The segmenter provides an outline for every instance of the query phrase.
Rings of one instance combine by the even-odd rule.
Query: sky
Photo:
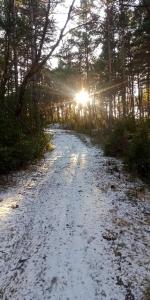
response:
[[[55,18],[57,23],[58,30],[60,31],[60,29],[64,26],[67,16],[69,8],[72,2],[72,0],[65,0],[60,6],[59,4],[55,14]],[[58,59],[55,57],[53,57],[51,61],[51,67],[53,68],[57,67],[58,63]],[[69,21],[68,25],[67,26],[66,31],[67,31],[73,27],[74,26],[73,22]],[[75,6],[80,4],[80,0],[76,0],[75,2]],[[58,48],[56,49],[58,50],[60,47]],[[61,42],[60,45],[61,46]]]
[[[58,5],[55,16],[57,24],[59,30],[64,26],[67,16],[69,8],[72,2],[72,0],[66,0],[60,5]],[[57,67],[58,63],[58,59],[55,57],[54,56],[51,60],[51,67],[53,68]],[[66,31],[66,32],[70,29],[76,26],[76,25],[75,21],[72,21],[70,20],[67,26]],[[100,10],[100,14],[102,18],[104,15],[104,11],[101,7]],[[76,0],[75,2],[75,6],[79,6],[80,4],[80,0]],[[98,47],[97,51],[95,51],[95,53],[93,54],[97,55],[97,52],[98,50],[98,54],[101,50],[101,47]],[[100,1],[97,1],[98,7],[100,6]],[[60,42],[60,46],[56,49],[58,50],[60,48],[61,44]],[[67,36],[66,37],[67,39]]]

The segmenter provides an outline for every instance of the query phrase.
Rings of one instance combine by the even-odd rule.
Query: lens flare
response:
[[[84,90],[82,90],[76,94],[75,99],[76,103],[84,106],[90,101],[90,98],[88,92]]]

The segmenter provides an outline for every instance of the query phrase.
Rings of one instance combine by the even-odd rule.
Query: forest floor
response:
[[[54,138],[55,150],[46,154],[45,158],[36,165],[31,166],[28,170],[20,171],[1,180],[0,205],[0,299],[28,300],[134,300],[150,299],[148,289],[150,274],[149,256],[150,212],[149,202],[150,196],[150,191],[139,179],[133,179],[123,171],[121,161],[104,157],[102,150],[91,144],[89,139],[84,136],[80,138],[76,135],[67,131],[55,130]],[[147,296],[143,294],[147,291]]]

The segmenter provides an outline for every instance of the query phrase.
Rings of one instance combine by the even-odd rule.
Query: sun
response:
[[[76,103],[79,104],[83,105],[84,107],[90,100],[90,98],[88,92],[83,89],[84,90],[82,90],[76,94],[75,99]]]

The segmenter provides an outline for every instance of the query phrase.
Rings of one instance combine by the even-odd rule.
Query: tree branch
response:
[[[43,46],[45,39],[46,34],[48,25],[49,17],[50,8],[51,0],[49,0],[48,3],[46,13],[45,22],[43,30],[42,39],[41,37],[40,45],[37,55],[37,61],[40,59]]]
[[[63,35],[64,38],[66,35],[79,28],[82,28],[84,26],[93,24],[92,23],[92,21],[88,21],[88,22],[83,23],[76,26],[77,27],[72,28],[69,30],[64,34]],[[100,18],[99,16],[98,19]],[[93,22],[94,22],[94,21],[93,20]]]
[[[148,4],[146,0],[143,0],[143,4],[136,5],[132,4],[123,4],[124,8],[126,5],[126,7],[141,8],[145,8],[148,12],[150,15],[150,4]]]
[[[55,44],[53,46],[50,52],[43,60],[39,65],[38,69],[40,69],[44,66],[47,61],[52,55],[55,50],[58,46],[63,37],[64,32],[70,19],[72,11],[74,6],[75,0],[73,0],[71,5],[70,6],[67,17],[66,21],[62,29],[61,30],[59,37]]]
[[[33,76],[35,74],[40,71],[50,57],[51,57],[55,50],[58,46],[63,37],[64,32],[71,17],[71,14],[74,6],[75,0],[73,0],[69,8],[66,20],[64,25],[60,32],[59,36],[48,55],[40,62],[37,61],[37,59],[34,61],[30,68],[30,69],[25,76],[22,83],[20,87],[20,90],[18,98],[18,103],[16,111],[16,115],[18,116],[21,114],[23,106],[23,100],[26,88],[27,85],[29,81]],[[46,32],[44,32],[47,27],[46,25],[47,21],[45,21],[45,25],[44,27],[42,39],[41,39],[40,54],[41,55],[42,48],[44,43]],[[46,18],[47,20],[47,15]],[[40,56],[39,59],[40,61]],[[49,6],[48,7],[49,9]]]

